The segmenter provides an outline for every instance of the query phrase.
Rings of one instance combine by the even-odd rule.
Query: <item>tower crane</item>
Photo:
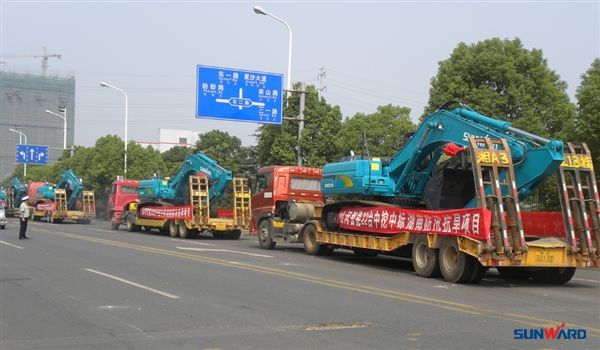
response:
[[[22,58],[29,57],[38,58],[42,58],[42,75],[46,75],[48,67],[48,60],[50,57],[54,57],[58,59],[61,59],[62,55],[60,54],[48,54],[47,49],[46,47],[42,47],[43,51],[43,54],[39,55],[11,55],[1,57],[3,58]]]

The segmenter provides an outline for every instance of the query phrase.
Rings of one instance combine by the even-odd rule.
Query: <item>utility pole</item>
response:
[[[302,156],[302,152],[300,144],[301,135],[304,128],[304,114],[306,95],[306,84],[300,81],[300,90],[294,90],[294,92],[300,93],[299,113],[297,117],[283,117],[284,120],[298,121],[298,140],[296,150],[297,148],[297,165],[301,167],[303,163]]]
[[[306,84],[302,82],[300,84],[300,91],[299,114],[297,118],[299,122],[298,129],[298,149],[297,162],[298,166],[303,166],[302,152],[300,144],[301,134],[304,127],[304,114],[306,94]]]

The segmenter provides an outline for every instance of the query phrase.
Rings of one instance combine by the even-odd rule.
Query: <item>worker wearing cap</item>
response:
[[[29,209],[26,202],[29,198],[29,196],[23,196],[21,204],[19,208],[20,214],[20,222],[19,239],[29,239],[26,235],[27,226],[27,222],[29,217]]]

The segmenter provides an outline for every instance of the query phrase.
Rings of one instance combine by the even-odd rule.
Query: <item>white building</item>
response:
[[[140,144],[144,145],[148,144],[162,153],[166,151],[175,146],[181,146],[194,147],[199,138],[200,131],[185,130],[177,129],[159,128],[159,133],[158,142],[137,142]]]

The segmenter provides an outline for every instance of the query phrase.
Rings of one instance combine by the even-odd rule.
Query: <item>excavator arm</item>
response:
[[[209,196],[211,204],[220,197],[225,189],[232,182],[232,172],[223,168],[214,160],[202,152],[198,152],[187,157],[175,176],[171,180],[161,179],[141,180],[138,187],[138,194],[141,199],[150,200],[163,200],[175,204],[184,204],[189,198],[188,189],[190,175],[205,175],[209,181]]]
[[[77,177],[73,171],[69,169],[62,173],[61,177],[54,188],[61,189],[65,189],[67,193],[67,206],[70,210],[74,207],[78,199],[81,198],[83,191],[83,184],[81,179]]]

